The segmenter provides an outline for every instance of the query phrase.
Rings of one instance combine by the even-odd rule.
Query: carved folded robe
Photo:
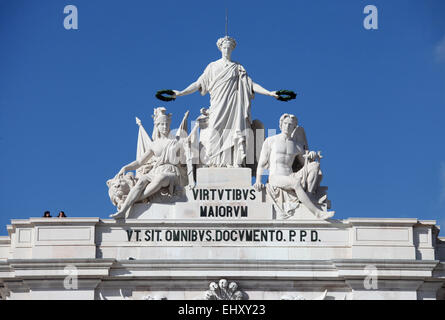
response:
[[[274,185],[269,182],[266,185],[266,193],[268,197],[272,202],[274,204],[274,208],[279,212],[280,218],[285,219],[289,218],[295,214],[295,210],[299,208],[301,203],[296,195],[295,191],[291,190],[285,190],[280,186]],[[294,181],[302,181],[302,169],[298,172],[294,172],[288,175],[296,180]]]
[[[225,166],[233,164],[230,153],[232,147],[238,148],[240,146],[235,144],[234,137],[239,133],[244,134],[245,130],[251,127],[251,101],[254,97],[253,87],[253,83],[243,66],[236,62],[232,62],[225,66],[225,62],[219,60],[209,64],[202,75],[198,79],[201,95],[210,94],[209,123],[209,130],[208,141],[203,142],[206,148],[208,157],[211,165],[216,166]]]
[[[154,163],[152,168],[147,174],[152,181],[156,176],[161,174],[169,179],[169,187],[168,185],[170,195],[174,194],[175,187],[185,185],[187,177],[183,175],[180,168],[181,164],[179,163],[177,143],[181,143],[175,139],[171,139],[162,150],[161,155],[157,156]]]

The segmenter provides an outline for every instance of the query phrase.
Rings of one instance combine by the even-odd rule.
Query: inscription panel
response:
[[[310,246],[337,246],[342,247],[349,246],[349,230],[345,229],[337,229],[302,227],[293,228],[285,227],[275,227],[271,225],[247,227],[214,227],[210,226],[204,227],[183,227],[179,226],[165,227],[139,227],[125,228],[111,227],[102,229],[100,233],[101,241],[101,246],[208,246],[213,246],[217,247],[224,246],[250,246],[254,247],[261,246],[276,246],[287,247]]]

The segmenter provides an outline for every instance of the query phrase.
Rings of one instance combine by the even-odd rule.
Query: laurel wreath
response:
[[[295,99],[297,95],[295,92],[288,90],[278,90],[280,91],[276,91],[276,93],[279,97],[278,96],[277,100],[287,102],[287,101]],[[168,89],[164,90],[161,90],[157,91],[156,95],[155,95],[157,99],[168,102],[169,101],[175,100],[175,97],[173,97],[174,93],[172,90]]]
[[[287,102],[287,101],[295,99],[297,95],[295,92],[288,90],[278,90],[280,91],[276,91],[276,93],[279,97],[278,96],[277,100]]]
[[[166,90],[161,90],[157,91],[156,95],[154,96],[160,100],[168,102],[169,101],[175,100],[175,97],[173,97],[174,93],[172,90],[168,89]]]

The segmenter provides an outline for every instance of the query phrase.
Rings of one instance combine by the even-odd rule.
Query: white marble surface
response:
[[[252,186],[251,179],[251,169],[247,168],[198,168],[197,173],[197,187],[204,188],[220,187],[235,188],[249,188]]]
[[[10,299],[123,299],[120,291],[123,287],[126,291],[124,298],[137,299],[144,297],[175,299],[198,299],[207,290],[210,282],[225,278],[237,283],[249,299],[280,299],[284,296],[298,296],[309,299],[319,296],[328,288],[327,299],[432,299],[443,297],[442,289],[445,279],[445,257],[440,250],[444,243],[437,236],[435,221],[419,221],[415,219],[377,219],[355,218],[328,221],[318,220],[254,220],[209,221],[194,217],[180,220],[132,219],[117,221],[113,219],[83,218],[48,219],[34,218],[23,220],[13,220],[9,228],[9,236],[0,239],[0,292]],[[272,241],[247,242],[176,242],[128,241],[127,230],[181,230],[192,229],[244,230],[250,228],[284,230],[316,230],[322,242],[293,243]],[[76,266],[81,285],[78,290],[63,290],[64,268],[68,265]],[[375,267],[379,289],[368,290],[364,286],[370,265]]]
[[[269,202],[265,201],[264,191],[255,191],[249,183],[235,187],[223,180],[228,176],[245,183],[250,169],[241,169],[245,174],[241,179],[233,173],[240,169],[217,169],[228,174],[207,176],[216,183],[213,188],[203,187],[200,180],[194,189],[187,189],[181,201],[166,203],[136,204],[127,219],[71,218],[36,218],[13,220],[7,228],[8,236],[0,237],[0,297],[4,299],[203,299],[212,282],[218,283],[223,279],[236,283],[244,299],[280,299],[284,297],[311,299],[324,295],[326,299],[445,299],[445,240],[438,237],[439,229],[434,221],[405,218],[380,218],[318,219],[304,206],[290,219],[280,219]],[[225,217],[200,216],[202,206],[247,207],[249,215]],[[75,290],[64,288],[67,267],[75,269],[79,287]]]

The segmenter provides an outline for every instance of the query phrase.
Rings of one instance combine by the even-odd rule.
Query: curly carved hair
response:
[[[295,125],[298,125],[298,120],[296,116],[295,115],[284,113],[286,114],[284,114],[280,117],[279,124],[280,129],[281,129],[283,121],[288,118],[290,118]]]
[[[217,43],[216,43],[219,50],[221,51],[222,46],[225,41],[226,43],[226,41],[230,43],[232,50],[235,49],[235,48],[237,44],[235,40],[235,39],[232,38],[228,36],[224,36],[226,37],[220,38],[218,39]]]

